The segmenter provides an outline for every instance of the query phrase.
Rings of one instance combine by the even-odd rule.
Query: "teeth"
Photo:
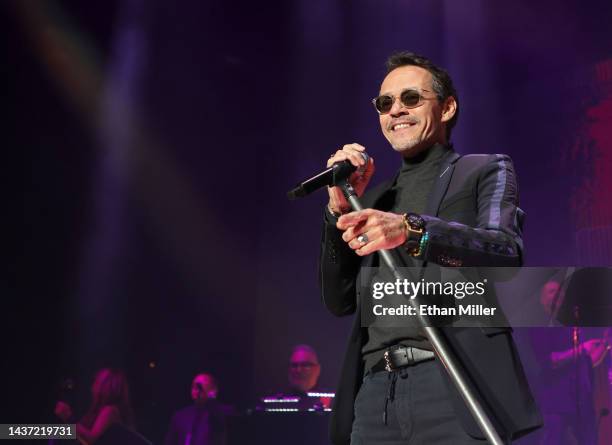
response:
[[[394,126],[393,129],[394,131],[397,130],[409,127],[410,125],[407,123],[402,123]]]

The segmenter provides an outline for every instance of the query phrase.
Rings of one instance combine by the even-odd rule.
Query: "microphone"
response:
[[[287,197],[292,200],[306,196],[324,186],[333,186],[338,185],[339,182],[348,178],[357,168],[347,160],[346,160],[335,163],[330,167],[316,175],[297,184],[294,189],[290,190],[287,194]],[[369,161],[369,156],[364,152],[360,153],[367,165]]]

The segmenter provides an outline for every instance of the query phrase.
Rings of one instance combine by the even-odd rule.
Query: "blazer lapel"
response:
[[[441,165],[438,177],[434,183],[429,196],[425,213],[426,215],[437,216],[442,201],[445,195],[454,171],[456,161],[462,156],[453,151],[451,151],[444,160]]]

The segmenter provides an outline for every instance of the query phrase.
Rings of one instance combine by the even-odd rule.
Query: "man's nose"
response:
[[[405,107],[399,97],[395,97],[392,106],[389,112],[390,116],[397,116],[408,113],[408,108]]]

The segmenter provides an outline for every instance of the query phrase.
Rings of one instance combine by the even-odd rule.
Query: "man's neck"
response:
[[[446,152],[450,149],[451,145],[448,145],[436,143],[414,155],[410,157],[402,157],[402,165],[406,168],[412,168],[422,164],[427,164],[430,160],[434,161],[438,159]]]
[[[442,141],[437,141],[429,143],[426,145],[420,145],[401,152],[403,159],[409,160],[421,156],[428,151],[433,147],[437,145],[441,145],[445,146],[450,145],[448,141],[440,140]]]

